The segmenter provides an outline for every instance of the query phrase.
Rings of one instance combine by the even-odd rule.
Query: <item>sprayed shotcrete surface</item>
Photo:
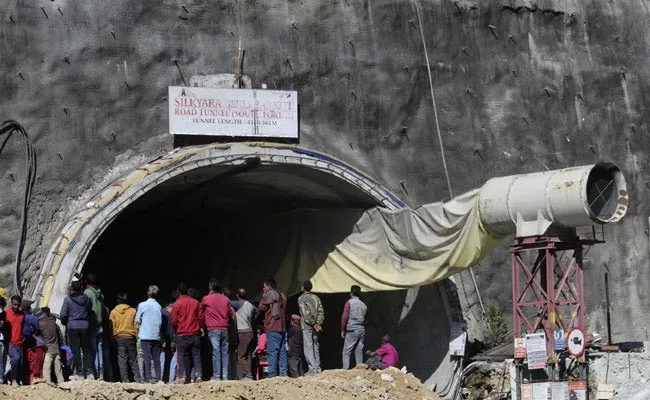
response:
[[[187,77],[199,74],[235,73],[239,36],[245,50],[244,70],[256,86],[299,91],[301,145],[338,157],[379,180],[412,206],[449,197],[437,138],[416,7],[409,1],[215,1],[89,2],[67,0],[26,2],[5,0],[0,7],[0,119],[18,119],[35,139],[40,170],[31,209],[23,279],[27,287],[34,284],[38,269],[63,222],[95,192],[132,166],[173,147],[173,138],[167,135],[167,85],[183,85],[179,69]],[[544,1],[435,1],[421,2],[421,21],[428,48],[442,138],[452,188],[455,194],[479,186],[490,177],[586,164],[610,159],[624,170],[630,191],[630,209],[623,223],[605,228],[607,243],[590,250],[586,264],[589,330],[603,331],[603,265],[609,266],[614,315],[613,335],[620,340],[646,338],[649,274],[648,234],[644,200],[647,190],[648,106],[650,11],[645,0],[609,2]],[[10,288],[24,167],[21,142],[12,139],[0,162],[0,284]],[[510,273],[506,242],[475,270],[484,302],[495,301],[510,310]],[[476,329],[480,311],[470,277],[464,273],[456,280],[467,317]]]

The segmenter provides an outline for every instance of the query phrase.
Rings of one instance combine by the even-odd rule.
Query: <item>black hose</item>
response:
[[[17,132],[23,136],[25,143],[26,164],[27,168],[23,204],[21,216],[21,231],[17,245],[13,289],[14,293],[22,296],[22,288],[20,284],[21,278],[21,260],[27,236],[27,217],[33,189],[35,183],[37,166],[36,155],[35,149],[32,141],[22,125],[13,120],[7,120],[0,125],[0,136],[7,134],[0,147],[0,156],[10,138]]]

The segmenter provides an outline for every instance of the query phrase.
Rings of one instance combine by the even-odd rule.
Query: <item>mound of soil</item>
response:
[[[0,386],[0,398],[9,400],[38,399],[81,400],[127,400],[206,399],[261,400],[301,400],[305,399],[322,400],[375,399],[398,400],[439,400],[438,396],[422,385],[418,379],[397,369],[392,368],[384,371],[371,371],[366,369],[340,370],[332,370],[313,376],[295,379],[287,378],[275,378],[254,382],[207,382],[185,385],[114,383],[93,380],[67,382],[57,386],[44,383],[21,387]]]

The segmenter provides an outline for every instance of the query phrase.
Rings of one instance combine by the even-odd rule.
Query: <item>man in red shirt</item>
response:
[[[382,370],[392,366],[393,368],[398,366],[399,359],[397,351],[391,343],[391,337],[385,334],[382,338],[382,346],[373,352],[367,350],[366,355],[370,357],[366,363],[373,370]]]
[[[21,380],[21,374],[23,367],[23,331],[25,320],[25,314],[21,311],[20,307],[22,300],[21,296],[15,295],[11,297],[11,308],[5,312],[4,331],[4,336],[6,341],[9,345],[8,350],[8,354],[11,366],[11,375],[9,379],[12,385],[18,385]]]
[[[201,302],[201,309],[204,315],[207,332],[212,348],[213,375],[211,380],[228,380],[229,362],[229,326],[231,322],[235,320],[235,314],[228,297],[221,293],[221,287],[218,279],[212,278],[209,282],[209,294],[204,297]]]
[[[197,375],[195,382],[201,382],[202,370],[200,351],[200,336],[204,335],[201,326],[203,323],[203,316],[200,305],[198,301],[188,296],[188,289],[187,285],[183,283],[179,283],[178,288],[179,296],[173,306],[171,314],[171,321],[176,333],[176,344],[178,355],[179,370],[185,370],[185,383],[191,383],[192,368],[194,368]]]

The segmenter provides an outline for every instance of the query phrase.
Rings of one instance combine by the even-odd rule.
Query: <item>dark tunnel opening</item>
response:
[[[319,229],[319,222],[330,218],[330,213],[339,211],[351,216],[351,222],[366,209],[376,206],[375,200],[354,186],[332,175],[309,168],[295,165],[260,165],[259,158],[250,158],[241,166],[214,166],[199,168],[175,177],[148,192],[125,209],[97,240],[85,262],[83,272],[97,273],[109,309],[115,306],[117,292],[127,292],[132,307],[146,299],[146,287],[151,284],[159,285],[161,291],[160,302],[166,304],[179,281],[183,281],[206,295],[208,282],[211,277],[219,278],[225,288],[247,288],[251,302],[260,298],[262,280],[273,276],[277,263],[287,263],[295,243],[296,230],[300,227],[300,231]],[[346,294],[325,296],[332,314],[339,313],[346,298]],[[317,266],[304,266],[305,262],[319,263],[327,254],[318,254],[308,260],[293,260],[309,271]],[[352,225],[337,230],[333,243],[340,241],[353,229]],[[290,298],[289,313],[297,313],[297,294]],[[295,277],[290,291],[295,293],[300,280]],[[334,367],[338,359],[324,362]],[[278,283],[287,288],[286,281]]]
[[[195,169],[166,181],[145,194],[122,211],[97,240],[84,263],[83,273],[93,272],[97,275],[109,309],[115,307],[117,293],[126,292],[133,307],[146,299],[147,286],[154,283],[160,287],[159,301],[163,306],[169,302],[170,294],[181,280],[206,295],[209,278],[217,277],[224,287],[234,289],[245,287],[253,304],[260,298],[262,280],[273,276],[279,264],[290,264],[291,275],[282,275],[288,280],[277,284],[286,288],[290,297],[288,313],[298,313],[297,302],[301,282],[310,276],[333,248],[350,234],[363,211],[376,206],[377,201],[355,186],[333,175],[299,165],[261,165],[256,157],[239,166],[212,166]],[[433,286],[422,288],[412,314],[404,321],[399,321],[406,291],[364,293],[363,298],[369,305],[371,314],[366,340],[366,350],[379,347],[381,335],[388,333],[401,343],[404,360],[411,359],[409,369],[425,380],[430,376],[446,353],[445,341],[431,339],[448,333],[447,319],[438,291]],[[322,367],[326,369],[341,368],[340,316],[348,294],[321,294],[326,314],[325,330],[321,338]],[[306,249],[314,240],[327,245],[313,251]],[[424,329],[414,334],[414,328],[424,325]],[[424,350],[429,356],[421,357]]]

